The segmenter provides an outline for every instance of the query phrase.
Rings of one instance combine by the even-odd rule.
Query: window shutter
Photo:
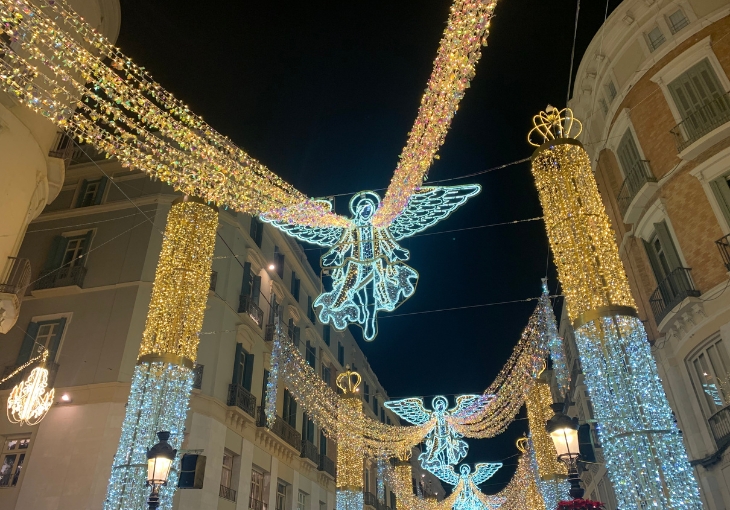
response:
[[[322,331],[324,343],[328,346],[330,345],[330,333],[331,333],[329,325],[323,325],[323,329]]]
[[[253,302],[257,305],[259,302],[261,283],[261,276],[256,275],[252,279],[251,297]]]
[[[252,385],[252,378],[254,366],[254,354],[249,354],[244,351],[245,355],[245,365],[243,377],[243,387],[250,392]]]
[[[673,270],[682,266],[679,256],[665,221],[663,221],[654,224],[654,227],[661,244],[663,250],[671,269]]]
[[[625,177],[627,177],[638,170],[637,166],[641,158],[632,133],[630,129],[627,129],[617,149],[617,154]]]
[[[709,182],[710,187],[723,214],[723,215],[730,225],[730,186],[727,180],[727,177],[721,177]]]
[[[324,433],[325,432],[320,431],[319,446],[319,451],[322,456],[326,456],[327,452],[327,439]]]
[[[296,429],[297,407],[297,401],[290,397],[290,419],[289,423],[292,427]]]
[[[82,206],[88,182],[85,178],[81,182],[81,186],[79,187],[79,191],[77,197],[76,206],[74,207],[78,208]]]
[[[257,223],[255,242],[260,248],[262,244],[263,231],[264,229],[264,224],[256,220],[256,225]]]
[[[298,347],[300,342],[300,327],[296,326],[294,326],[293,331],[293,340],[294,344]]]
[[[578,431],[579,449],[582,461],[595,463],[596,459],[595,454],[590,425],[590,424],[581,424]]]
[[[85,259],[86,258],[86,254],[89,252],[94,231],[90,230],[85,234],[83,249],[81,254],[84,258]],[[81,265],[85,265],[85,260],[81,260]]]
[[[98,186],[94,201],[94,205],[98,205],[102,203],[103,196],[108,179],[105,175],[101,179]]]
[[[243,278],[241,292],[241,296],[251,296],[251,262],[244,262]]]
[[[30,322],[24,335],[22,344],[16,360],[16,365],[19,366],[27,362],[31,357],[39,327],[39,324],[35,322]]]
[[[56,361],[61,339],[67,320],[66,318],[60,318],[57,322],[58,326],[57,330],[49,344],[48,362],[54,363]]]
[[[266,404],[266,400],[267,390],[269,378],[269,370],[265,369],[264,370],[263,384],[262,393],[262,399],[261,397],[262,407],[264,407],[265,409]]]
[[[242,376],[241,371],[241,365],[240,361],[244,351],[241,343],[237,343],[235,348],[234,367],[232,380],[232,384],[236,385],[240,385]]]
[[[643,241],[646,253],[656,280],[658,284],[664,280],[665,276],[662,271],[660,263],[657,259],[656,255],[652,246],[648,241],[642,240]]]
[[[708,59],[704,59],[667,85],[683,120],[685,120],[699,109],[723,95],[722,87]]]
[[[56,236],[52,243],[44,269],[47,271],[59,269],[63,261],[63,257],[68,243],[68,239],[62,236]]]

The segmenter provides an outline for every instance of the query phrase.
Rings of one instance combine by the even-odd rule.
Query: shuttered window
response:
[[[252,385],[252,380],[254,365],[254,355],[247,352],[239,342],[236,346],[234,368],[232,384],[241,386],[250,392]]]
[[[297,403],[287,388],[284,393],[284,400],[283,417],[284,421],[294,428],[296,428]]]
[[[48,351],[48,362],[54,363],[57,359],[61,340],[67,321],[66,317],[53,320],[30,322],[26,330],[22,344],[16,360],[16,365],[20,366],[41,353],[44,349]]]
[[[254,217],[251,218],[250,230],[249,234],[252,239],[260,249],[262,245],[263,231],[264,224]]]
[[[640,165],[641,158],[631,130],[627,129],[621,140],[617,149],[617,153],[625,178],[640,171],[639,165]]]
[[[730,226],[730,184],[728,181],[728,176],[723,176],[713,180],[709,183],[718,205],[724,217]]]
[[[100,178],[102,179],[88,181],[82,179],[77,198],[76,207],[84,207],[101,204],[101,203],[107,182],[107,177]]]

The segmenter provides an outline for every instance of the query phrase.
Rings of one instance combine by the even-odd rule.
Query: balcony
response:
[[[272,342],[274,338],[276,329],[275,324],[267,324],[265,328],[265,336],[264,338],[266,342]]]
[[[237,491],[223,485],[220,485],[219,493],[219,497],[233,502],[236,502]]]
[[[324,454],[321,454],[318,465],[318,470],[322,471],[326,473],[335,478],[336,472],[335,462]]]
[[[716,241],[715,242],[719,250],[725,266],[730,273],[730,234],[723,237]]]
[[[625,223],[632,224],[637,221],[641,212],[651,196],[657,188],[656,179],[652,173],[648,161],[642,160],[636,162],[629,172],[621,187],[617,197],[620,213]]]
[[[284,421],[281,417],[277,415],[273,426],[270,430],[276,435],[288,444],[299,451],[301,451],[302,443],[301,434],[293,427]],[[267,427],[267,420],[264,406],[260,406],[256,408],[256,423],[257,427]]]
[[[0,319],[0,333],[7,333],[16,323],[23,297],[30,282],[31,274],[31,267],[30,262],[26,259],[14,257],[8,257],[8,262],[5,275],[0,281],[0,309],[5,311],[4,317]]]
[[[85,164],[97,161],[102,161],[108,159],[106,154],[98,152],[93,146],[86,144],[76,145],[72,143],[73,151],[71,156],[70,165],[76,165]]]
[[[711,416],[708,421],[717,446],[719,450],[729,443],[730,443],[730,405],[721,409]]]
[[[36,283],[35,290],[38,290],[74,286],[81,288],[86,274],[86,267],[80,265],[76,265],[71,267],[63,267],[58,269],[42,272],[39,279]]]
[[[261,500],[257,499],[250,495],[249,500],[249,510],[267,510],[267,504]]]
[[[235,406],[241,409],[252,417],[256,418],[256,397],[243,387],[239,385],[231,384],[229,387],[227,403],[228,406]]]
[[[312,443],[306,439],[302,439],[301,446],[301,451],[300,456],[309,460],[316,465],[320,464],[319,463],[319,454],[316,446]]]
[[[658,326],[670,311],[688,297],[700,297],[700,292],[695,287],[690,274],[691,269],[679,267],[675,269],[663,280],[659,284],[650,297],[650,304]]]
[[[62,159],[66,168],[69,166],[73,156],[74,150],[74,140],[62,132],[58,132],[51,148],[47,156],[55,158]]]
[[[263,324],[263,312],[259,306],[254,302],[250,296],[246,295],[240,296],[238,313],[245,313],[261,328]]]
[[[716,143],[726,135],[725,129],[719,129],[730,120],[730,97],[726,93],[696,110],[685,118],[670,131],[674,138],[678,153],[684,159],[692,159],[708,148]]]
[[[38,363],[34,363],[0,385],[0,390],[7,390],[11,389],[27,377],[33,369],[37,367]],[[46,362],[45,366],[49,371],[47,384],[49,389],[53,386],[59,367],[57,363]],[[3,379],[19,367],[16,365],[6,367],[2,377]]]
[[[376,496],[373,494],[369,492],[364,492],[363,495],[363,502],[365,506],[369,506],[376,509],[379,509],[379,502]]]
[[[193,371],[193,389],[198,389],[199,391],[202,387],[202,382],[204,369],[204,365],[195,364]]]

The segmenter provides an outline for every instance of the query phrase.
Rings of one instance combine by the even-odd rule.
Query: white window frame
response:
[[[724,235],[730,234],[730,222],[725,217],[710,186],[710,182],[726,174],[730,173],[730,147],[728,147],[701,163],[689,173],[699,180],[704,190],[710,205],[721,229]]]
[[[606,148],[611,150],[617,162],[621,174],[625,180],[627,176],[624,171],[618,157],[618,147],[626,131],[630,130],[632,135],[641,159],[645,161],[648,160],[641,145],[630,117],[630,109],[624,108],[617,116],[609,132],[606,143]]]
[[[297,510],[307,510],[307,498],[308,494],[300,489],[298,492],[297,503]]]
[[[635,227],[635,236],[640,238],[648,242],[652,242],[655,234],[654,224],[663,221],[665,222],[683,267],[690,267],[687,262],[683,254],[681,246],[677,239],[671,220],[667,215],[665,206],[661,198],[650,205],[647,211]]]
[[[55,358],[54,360],[49,359],[48,362],[53,363],[57,362],[58,359],[64,345],[67,332],[73,316],[73,312],[67,312],[63,313],[51,314],[31,317],[30,322],[39,322],[52,321],[64,318],[66,319],[65,327],[61,333],[61,336]]]
[[[701,415],[704,419],[705,423],[709,431],[709,424],[708,420],[712,414],[708,408],[702,388],[698,387],[697,375],[693,363],[696,359],[712,345],[719,343],[725,350],[726,355],[730,358],[730,351],[728,348],[728,343],[720,331],[714,333],[704,340],[695,348],[690,351],[685,358],[684,363],[690,383],[694,392],[695,400],[701,411]],[[730,406],[730,397],[729,400],[725,407]],[[727,372],[730,374],[730,367]]]
[[[13,474],[17,469],[17,463],[21,454],[23,457],[23,462],[17,482],[13,485],[0,486],[0,490],[17,488],[22,484],[23,476],[27,468],[28,458],[33,445],[33,439],[32,434],[23,434],[21,435],[9,435],[4,437],[0,436],[0,441],[3,441],[0,445],[0,466],[4,465],[6,456],[11,455],[16,455],[16,459],[13,465],[11,473],[11,482],[12,480]],[[26,449],[7,450],[5,446],[7,442],[15,440],[23,440],[28,439],[29,443]]]

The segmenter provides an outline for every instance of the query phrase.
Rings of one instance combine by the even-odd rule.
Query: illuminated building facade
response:
[[[581,136],[614,232],[640,318],[646,328],[658,370],[700,490],[703,507],[720,510],[730,506],[730,411],[728,398],[730,366],[730,293],[726,292],[730,267],[730,187],[727,182],[730,165],[730,39],[730,3],[726,0],[651,1],[626,0],[618,6],[592,40],[578,68],[571,107],[586,129]]]

